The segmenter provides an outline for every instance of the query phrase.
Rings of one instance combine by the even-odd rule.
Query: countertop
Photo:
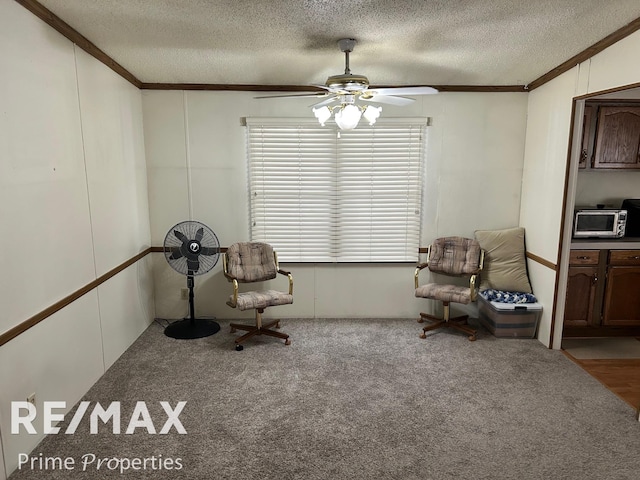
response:
[[[640,250],[640,238],[636,237],[624,237],[620,239],[598,239],[594,238],[582,239],[572,239],[570,247],[572,249],[582,249],[586,250],[597,249],[622,250],[630,249],[635,250]]]

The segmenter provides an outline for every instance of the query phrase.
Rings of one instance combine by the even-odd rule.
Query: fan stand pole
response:
[[[189,291],[189,306],[191,326],[195,326],[195,322],[194,291],[194,278],[191,274],[187,278],[187,283]]]
[[[172,323],[166,327],[164,332],[166,336],[177,339],[193,339],[206,337],[217,333],[220,329],[220,325],[215,321],[207,319],[195,319],[194,296],[194,276],[190,273],[187,277],[187,285],[189,289],[189,317]]]

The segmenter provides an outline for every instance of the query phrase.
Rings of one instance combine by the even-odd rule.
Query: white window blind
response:
[[[329,125],[322,127],[316,123],[247,119],[251,240],[269,242],[277,250],[280,261],[299,262],[415,262],[420,241],[426,118],[387,122],[380,121],[373,126],[362,125],[351,131],[341,131]]]

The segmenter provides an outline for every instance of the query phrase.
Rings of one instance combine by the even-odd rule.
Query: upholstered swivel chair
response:
[[[426,332],[434,329],[446,327],[458,330],[467,334],[470,341],[476,340],[476,330],[467,324],[468,315],[451,318],[449,306],[451,302],[463,304],[468,304],[476,299],[476,279],[483,266],[484,252],[476,240],[462,237],[444,237],[436,239],[428,248],[426,263],[418,264],[415,273],[415,296],[439,301],[443,303],[444,313],[442,318],[421,312],[418,322],[422,323],[426,320],[432,323],[424,327],[420,337],[426,339]],[[429,283],[419,286],[419,278],[420,270],[427,268],[432,272],[450,276],[469,277],[469,287],[438,283]]]
[[[232,333],[239,329],[248,332],[235,340],[237,350],[243,350],[241,343],[257,335],[265,335],[285,339],[285,345],[290,345],[289,335],[272,329],[279,328],[279,320],[275,320],[262,324],[262,314],[267,307],[289,304],[293,304],[293,278],[291,273],[280,269],[277,260],[277,255],[270,244],[255,242],[242,242],[231,245],[223,255],[223,263],[224,275],[233,285],[233,292],[226,303],[233,308],[237,308],[241,311],[255,309],[255,325],[246,325],[234,323],[230,323]],[[257,290],[239,293],[239,283],[245,283],[262,282],[276,278],[278,274],[288,276],[289,286],[287,293],[276,290]]]

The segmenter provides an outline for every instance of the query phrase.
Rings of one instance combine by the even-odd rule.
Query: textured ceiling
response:
[[[382,0],[38,0],[144,83],[179,83],[305,85],[324,83],[327,76],[344,72],[344,57],[337,45],[338,38],[352,37],[359,41],[350,57],[351,72],[366,75],[373,85],[526,85],[640,16],[640,0]]]

